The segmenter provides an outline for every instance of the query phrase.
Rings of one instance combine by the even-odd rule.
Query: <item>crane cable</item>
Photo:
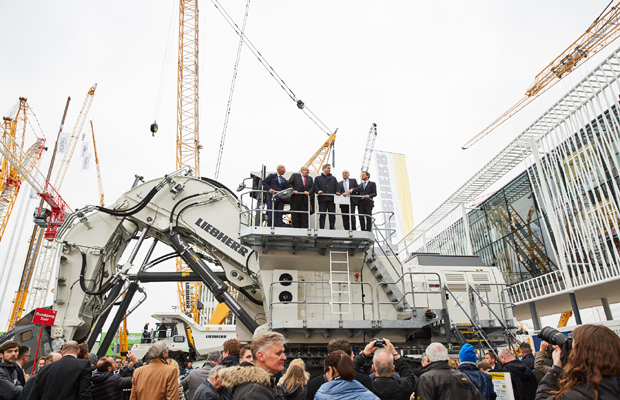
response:
[[[223,153],[229,118],[231,110],[232,103],[240,59],[241,51],[243,46],[245,29],[249,12],[250,0],[247,0],[244,18],[241,30],[241,34],[239,36],[239,41],[233,73],[225,117],[219,150],[214,177],[216,181],[218,178]]]
[[[239,36],[242,37],[244,42],[251,52],[256,56],[258,60],[279,85],[296,104],[298,108],[304,112],[321,130],[329,136],[334,132],[314,114],[295,94],[279,75],[247,37],[217,0],[211,0],[216,8],[228,23]]]
[[[154,122],[158,119],[161,107],[162,100],[165,83],[169,62],[170,50],[172,44],[173,28],[175,19],[175,15],[176,3],[173,2],[171,11],[170,16],[169,28],[165,50],[162,62],[162,66],[160,79],[160,83],[156,100],[154,115]]]

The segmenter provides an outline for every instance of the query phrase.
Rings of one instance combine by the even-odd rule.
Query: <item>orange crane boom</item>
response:
[[[467,149],[490,133],[530,103],[535,99],[585,62],[587,58],[596,54],[616,39],[620,33],[620,4],[617,4],[607,12],[597,18],[587,31],[568,47],[535,77],[534,83],[528,88],[523,98],[464,145],[462,149]]]
[[[92,135],[93,145],[97,175],[98,183],[98,188],[100,200],[100,204],[103,208],[104,206],[104,194],[101,174],[96,145],[94,130],[92,119],[90,122]]]

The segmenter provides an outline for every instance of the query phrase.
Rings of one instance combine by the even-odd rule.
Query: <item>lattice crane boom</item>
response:
[[[53,186],[59,190],[65,178],[71,160],[84,124],[87,118],[88,113],[93,100],[97,84],[95,84],[89,89],[79,114],[75,125],[66,147],[64,155],[55,177]]]
[[[98,190],[100,199],[100,204],[103,208],[104,204],[104,193],[102,180],[99,162],[95,138],[94,129],[92,119],[90,122],[92,135],[93,145],[97,175],[98,185]]]
[[[550,88],[585,62],[586,58],[596,54],[620,36],[620,4],[617,4],[607,12],[602,15],[589,27],[587,31],[568,47],[534,78],[534,82],[527,90],[524,97],[503,114],[466,143],[462,148],[467,149],[490,133]]]
[[[321,167],[325,161],[328,157],[333,148],[335,142],[336,136],[335,132],[329,136],[329,137],[313,155],[304,165],[314,172],[319,173],[321,172]]]
[[[377,134],[377,127],[376,123],[373,123],[370,128],[367,138],[367,140],[361,168],[361,172],[368,171],[370,166],[375,145]]]

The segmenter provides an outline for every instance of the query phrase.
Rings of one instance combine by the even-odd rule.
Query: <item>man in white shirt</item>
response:
[[[356,230],[356,223],[355,216],[356,208],[359,203],[359,197],[350,197],[350,205],[340,205],[340,209],[342,214],[343,225],[345,230]],[[339,182],[338,195],[349,197],[353,193],[353,189],[359,187],[355,178],[349,178],[350,175],[348,170],[343,170],[342,174],[343,180]]]

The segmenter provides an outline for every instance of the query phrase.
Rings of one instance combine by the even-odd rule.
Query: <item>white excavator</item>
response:
[[[254,176],[252,188],[240,197],[217,181],[191,176],[191,170],[183,168],[160,179],[151,180],[126,192],[111,207],[87,206],[67,216],[55,239],[63,244],[55,281],[54,302],[50,307],[57,312],[55,326],[44,328],[40,354],[46,354],[68,340],[86,341],[91,349],[114,306],[117,310],[107,331],[115,332],[124,317],[143,302],[147,294],[141,284],[156,281],[202,281],[219,302],[226,304],[236,318],[236,332],[225,333],[248,343],[256,333],[276,330],[287,337],[287,356],[304,358],[310,367],[321,365],[327,343],[334,338],[345,338],[355,346],[362,346],[374,338],[388,338],[400,348],[413,353],[434,340],[453,346],[471,342],[482,351],[514,344],[516,326],[506,285],[498,268],[484,266],[478,257],[413,254],[403,263],[388,244],[389,230],[368,232],[318,229],[317,214],[309,215],[310,228],[275,227],[265,224],[265,193],[260,188],[260,176]],[[34,349],[39,327],[31,324],[32,312],[16,324],[15,330],[6,334]],[[194,273],[148,272],[153,265],[180,256]],[[194,327],[191,336],[201,349],[188,351],[200,359],[212,346],[200,340],[211,332]],[[169,246],[169,254],[152,259],[154,246]],[[109,348],[113,335],[106,335],[99,347],[100,356]],[[138,249],[150,242],[144,261],[137,262]],[[128,247],[130,252],[126,262],[119,263]],[[137,292],[143,297],[129,309]],[[239,295],[231,296],[228,287],[235,288]],[[179,328],[188,326],[178,318]]]

